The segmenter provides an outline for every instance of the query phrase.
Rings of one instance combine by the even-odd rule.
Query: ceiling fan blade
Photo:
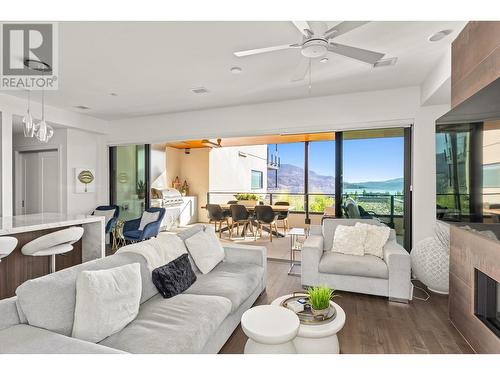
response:
[[[326,38],[335,37],[346,33],[367,23],[369,22],[367,21],[344,21],[329,29],[324,34]]]
[[[313,33],[311,30],[310,26],[307,21],[291,21],[304,36],[309,37],[313,35]]]
[[[291,78],[291,81],[294,82],[305,80],[304,79],[309,70],[310,66],[310,59],[303,57],[302,57]]]
[[[381,59],[385,54],[368,50],[339,44],[335,43],[330,43],[328,47],[329,51],[334,53],[352,58],[369,64],[373,64]]]
[[[301,46],[297,44],[285,44],[287,45],[282,45],[269,47],[254,49],[242,51],[234,52],[234,55],[238,57],[242,57],[257,54],[270,52],[287,49],[292,48],[298,48]]]

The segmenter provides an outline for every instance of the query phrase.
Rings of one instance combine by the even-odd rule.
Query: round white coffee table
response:
[[[280,306],[270,305],[260,305],[247,310],[243,315],[241,321],[241,325],[244,332],[249,338],[245,346],[244,354],[295,354],[296,350],[292,340],[296,337],[299,327],[300,322],[296,314],[289,310]]]
[[[344,310],[337,304],[333,302],[330,302],[332,306],[336,308],[336,316],[334,319],[327,323],[315,325],[307,324],[300,324],[296,338],[293,340],[297,353],[302,354],[340,354],[340,347],[337,334],[343,327],[345,323],[346,317]],[[275,299],[271,304],[275,306],[280,306],[281,302],[287,298],[292,297],[292,295],[286,295]]]

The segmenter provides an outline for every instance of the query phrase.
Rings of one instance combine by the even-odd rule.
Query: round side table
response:
[[[247,310],[243,315],[241,321],[241,325],[244,332],[249,338],[245,346],[244,354],[295,354],[296,350],[292,340],[296,337],[299,327],[300,322],[296,314],[289,310],[280,306],[270,305],[260,305]]]
[[[300,324],[298,332],[296,337],[293,341],[298,354],[340,354],[340,347],[337,334],[343,327],[346,319],[346,315],[343,309],[337,304],[333,302],[329,302],[336,308],[336,316],[334,319],[327,323],[315,325],[307,324]],[[275,299],[271,304],[275,306],[280,306],[281,302],[293,295],[286,295]]]

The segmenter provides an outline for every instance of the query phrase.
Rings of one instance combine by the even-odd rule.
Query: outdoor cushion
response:
[[[217,265],[210,273],[202,275],[198,275],[198,279],[190,288],[185,291],[185,294],[208,295],[212,295],[225,297],[232,302],[231,312],[236,311],[247,298],[255,291],[264,272],[264,268],[260,266],[251,264],[235,263],[222,262]]]
[[[204,296],[181,294],[165,300],[159,293],[150,300],[141,305],[137,318],[121,331],[103,340],[99,344],[132,353],[161,354],[175,353],[179,354],[200,353],[203,348],[230,312],[231,303],[227,298],[216,296]]]
[[[19,324],[0,331],[0,353],[3,354],[118,354],[123,352],[107,347],[62,335],[46,330],[23,324]]]
[[[345,275],[368,277],[387,279],[388,277],[388,268],[385,262],[381,259],[372,255],[359,256],[330,252],[324,252],[319,265],[319,271],[323,273]]]
[[[41,277],[26,281],[17,288],[18,303],[27,322],[31,325],[46,329],[69,336],[71,335],[73,324],[76,299],[76,280],[79,273],[84,270],[95,270],[112,268],[132,263],[140,263],[142,284],[141,303],[159,293],[152,282],[151,273],[143,257],[137,254],[124,253],[126,254],[117,254],[101,259],[88,262]]]

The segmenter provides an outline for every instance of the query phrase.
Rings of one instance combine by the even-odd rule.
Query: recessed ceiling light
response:
[[[320,62],[322,63],[326,63],[330,60],[326,57],[323,58],[319,60],[321,61]]]
[[[234,74],[240,74],[242,72],[242,68],[240,67],[234,66],[236,67],[232,67],[230,70],[231,73]]]
[[[205,94],[209,92],[209,90],[204,87],[198,87],[196,88],[192,88],[191,91],[196,94]]]
[[[395,65],[395,64],[397,61],[397,57],[393,57],[393,58],[382,59],[374,63],[373,66],[375,68],[385,67]]]
[[[76,105],[78,106],[74,106],[74,108],[82,110],[88,110],[91,108],[86,106],[80,105]]]
[[[448,35],[452,33],[453,30],[449,29],[445,29],[447,30],[442,30],[438,32],[435,33],[428,38],[429,41],[434,42],[438,41],[442,39]]]

